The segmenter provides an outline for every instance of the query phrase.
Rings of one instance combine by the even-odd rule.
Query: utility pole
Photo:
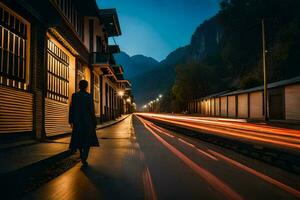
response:
[[[268,95],[267,88],[268,90],[267,82],[267,78],[266,61],[266,49],[265,32],[265,22],[263,18],[261,22],[262,26],[262,36],[263,58],[263,68],[264,86],[264,103],[263,101],[264,109],[264,117],[265,121],[268,121]]]

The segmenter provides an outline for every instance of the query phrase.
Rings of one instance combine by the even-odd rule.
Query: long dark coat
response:
[[[96,127],[97,123],[96,120],[93,100],[92,95],[84,91],[80,91],[72,94],[72,100],[69,111],[69,123],[73,123],[73,130],[71,138],[70,149],[75,150],[78,148],[81,148],[93,146],[99,146],[98,139],[96,135]]]

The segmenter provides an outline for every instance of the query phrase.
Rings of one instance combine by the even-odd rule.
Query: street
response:
[[[89,164],[88,168],[81,168],[81,163],[77,165],[32,193],[28,194],[24,199],[126,199],[253,199],[282,199],[287,200],[300,198],[300,179],[298,175],[283,170],[231,151],[227,149],[198,140],[189,138],[183,135],[165,129],[134,115],[115,125],[98,131],[97,135],[100,140],[100,148],[93,148],[88,159]]]

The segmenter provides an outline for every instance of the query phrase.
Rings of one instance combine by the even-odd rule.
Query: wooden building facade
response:
[[[264,111],[263,92],[263,86],[252,88],[245,90],[240,90],[229,92],[224,92],[212,95],[199,99],[193,100],[188,103],[188,108],[190,113],[197,113],[206,116],[252,119],[263,120],[265,115]],[[268,84],[268,117],[273,120],[279,120],[300,121],[300,77],[297,77],[290,79]]]
[[[41,1],[29,0],[25,1],[9,0],[2,0],[0,4],[0,137],[13,134],[26,135],[41,139],[49,136],[71,132],[68,122],[68,113],[72,94],[78,90],[78,82],[83,79],[89,82],[88,91],[93,94],[95,110],[99,123],[116,118],[125,112],[123,106],[125,99],[116,94],[121,90],[130,90],[131,85],[123,77],[123,68],[120,73],[114,69],[116,65],[113,54],[121,52],[118,45],[109,45],[108,38],[121,35],[120,27],[117,13],[115,9],[99,9],[95,0],[88,0],[84,2],[77,0],[49,0]]]

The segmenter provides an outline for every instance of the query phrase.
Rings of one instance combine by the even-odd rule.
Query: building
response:
[[[263,90],[263,86],[252,88],[245,90],[240,90],[229,92],[228,91],[208,96],[203,98],[190,101],[188,105],[188,109],[190,113],[197,113],[206,116],[237,118],[253,119],[264,120]],[[291,79],[281,81],[268,84],[268,115],[271,120],[285,120],[299,122],[300,120],[300,77],[296,77]]]
[[[24,1],[10,0],[2,0],[0,6],[0,137],[15,135],[34,137],[40,139],[54,135],[67,133],[71,131],[68,121],[68,112],[72,93],[78,90],[78,82],[83,79],[89,82],[88,91],[94,95],[95,110],[99,123],[116,118],[127,111],[123,107],[130,103],[125,98],[130,92],[118,96],[119,91],[130,91],[131,86],[129,82],[123,78],[123,68],[115,63],[113,54],[120,52],[119,45],[109,45],[109,37],[121,36],[121,31],[117,13],[115,9],[99,9],[95,0],[87,0],[83,2],[78,0],[47,0],[43,1],[29,0]]]

